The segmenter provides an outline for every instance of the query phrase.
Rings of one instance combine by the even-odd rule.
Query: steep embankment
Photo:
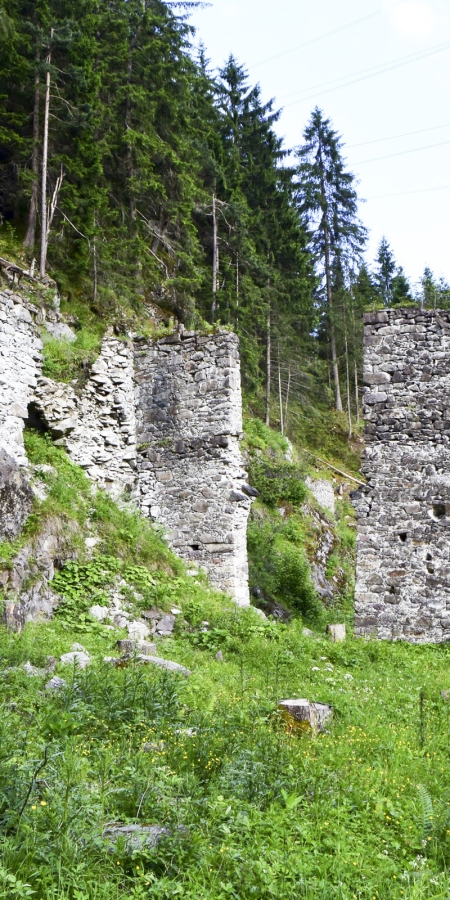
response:
[[[226,597],[213,592],[202,575],[186,569],[147,523],[91,487],[84,474],[49,439],[29,431],[26,446],[38,492],[35,509],[18,541],[0,546],[3,572],[11,571],[16,553],[58,522],[65,541],[65,554],[79,557],[60,568],[51,587],[62,599],[53,621],[27,625],[21,634],[0,629],[1,700],[0,823],[2,827],[0,885],[4,898],[156,898],[321,898],[437,898],[445,896],[449,809],[443,788],[447,762],[448,705],[439,692],[448,689],[448,648],[366,643],[349,639],[345,645],[333,645],[319,632],[306,633],[298,616],[287,623],[236,610]],[[302,590],[291,597],[291,608],[311,596],[305,559],[314,549],[313,522],[331,522],[293,478],[292,464],[280,462],[286,445],[253,422],[247,432],[254,476],[262,490],[252,525],[258,550],[251,563],[270,583],[275,598],[285,595],[292,549],[304,543]],[[335,718],[330,731],[315,738],[289,731],[277,715],[278,700],[298,696],[333,705]],[[39,560],[31,554],[25,589],[32,590]],[[168,671],[147,657],[174,662],[185,671]],[[115,645],[129,639],[146,641],[129,654],[130,644]],[[268,472],[269,459],[277,470],[273,479]]]

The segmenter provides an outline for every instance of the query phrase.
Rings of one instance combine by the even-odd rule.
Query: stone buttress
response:
[[[391,310],[366,314],[364,343],[365,383],[364,405],[366,446],[363,469],[368,485],[354,493],[354,502],[358,519],[355,632],[360,635],[371,635],[386,639],[401,639],[417,643],[450,641],[450,311]]]
[[[247,479],[240,448],[242,433],[242,405],[238,338],[226,330],[211,335],[183,332],[154,343],[142,342],[136,345],[135,360],[137,386],[137,431],[139,503],[145,513],[164,526],[170,545],[182,557],[205,568],[215,586],[233,596],[239,605],[249,605],[246,533],[251,502],[241,488]]]

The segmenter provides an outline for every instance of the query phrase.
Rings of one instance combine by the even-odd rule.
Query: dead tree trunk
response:
[[[284,426],[287,432],[287,427],[289,407],[288,408],[290,392],[291,378],[291,368],[289,365],[288,375],[288,379],[286,395],[285,407]]]
[[[40,275],[43,279],[46,273],[46,269],[48,238],[47,209],[47,188],[48,166],[49,113],[50,109],[50,97],[51,75],[50,71],[51,61],[51,48],[49,48],[46,60],[46,79],[45,100],[44,115],[43,138],[42,163],[41,194],[41,237],[40,260]],[[53,28],[51,34],[51,39],[53,36]]]
[[[33,251],[35,246],[39,190],[39,123],[40,101],[40,75],[39,71],[40,57],[40,52],[39,43],[37,43],[35,56],[36,66],[34,89],[33,120],[33,142],[31,166],[32,174],[33,175],[26,233],[23,242],[23,247],[28,250]]]
[[[215,323],[217,307],[217,293],[218,285],[219,263],[218,223],[217,218],[217,212],[216,197],[214,193],[212,203],[213,233],[213,268],[212,291],[212,301],[211,314],[212,324]]]
[[[330,325],[330,342],[332,369],[335,394],[335,402],[337,411],[342,413],[343,409],[340,387],[335,328],[333,310],[333,299],[331,270],[330,249],[328,225],[325,218],[324,232],[325,240],[325,267],[326,283],[327,301]]]
[[[352,425],[351,410],[350,387],[349,362],[348,352],[348,348],[347,335],[345,332],[345,348],[346,370],[346,381],[347,403],[348,422],[349,428],[349,433],[348,431],[349,440],[352,436]]]
[[[281,371],[280,358],[279,345],[278,348],[278,382],[279,398],[280,420],[280,424],[281,434],[284,435],[284,428],[283,407],[282,392]]]
[[[360,420],[359,392],[358,373],[357,363],[355,359],[354,370],[355,394],[356,416],[356,421],[359,426]]]
[[[269,300],[267,318],[267,332],[266,355],[266,413],[265,422],[266,426],[270,427],[270,404],[271,382],[271,313],[270,302]]]

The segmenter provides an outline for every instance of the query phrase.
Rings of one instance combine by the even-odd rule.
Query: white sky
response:
[[[212,0],[212,7],[194,11],[190,21],[198,28],[196,41],[203,40],[213,68],[221,66],[231,52],[248,70],[250,84],[261,83],[263,101],[275,97],[276,108],[284,107],[278,130],[290,148],[299,144],[312,108],[319,104],[345,141],[348,165],[359,180],[358,194],[368,202],[361,206],[361,217],[370,231],[368,258],[371,262],[383,233],[391,244],[397,259],[413,282],[417,282],[426,264],[450,281],[449,227],[450,183],[450,0],[254,0]],[[342,82],[354,81],[368,71],[393,64],[392,70],[335,89]],[[397,63],[410,56],[414,60],[405,66]],[[382,161],[376,158],[391,154],[401,154]],[[427,129],[423,133],[398,136]],[[347,28],[347,24],[365,19]],[[324,35],[342,28],[339,33]]]

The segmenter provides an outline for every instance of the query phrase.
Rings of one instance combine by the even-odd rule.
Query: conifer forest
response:
[[[370,261],[363,198],[346,158],[345,136],[323,107],[315,104],[300,125],[295,147],[279,137],[280,107],[249,79],[245,61],[231,56],[216,71],[190,22],[196,2],[149,0],[0,0],[0,900],[416,900],[450,900],[449,644],[407,643],[353,637],[357,529],[351,493],[363,486],[363,315],[395,309],[450,310],[450,286],[426,266],[419,284],[411,284],[386,236]],[[196,562],[199,546],[191,536],[192,559],[184,558],[161,523],[156,500],[142,513],[128,484],[119,497],[100,472],[130,427],[130,400],[116,399],[118,430],[91,468],[70,453],[76,412],[95,394],[103,404],[109,373],[101,355],[108,340],[121,364],[153,341],[173,345],[184,334],[234,341],[239,338],[243,401],[242,476],[225,509],[252,501],[247,533],[250,607],[239,609]],[[28,383],[53,392],[53,408],[41,410],[36,399],[3,415],[15,388],[5,361],[15,338],[5,310],[24,308],[19,331],[34,328],[40,371]],[[145,473],[171,449],[165,432],[156,445],[136,442]],[[300,723],[279,705],[286,697],[310,704],[310,721]],[[195,486],[194,510],[200,517],[216,499],[210,484]],[[45,615],[19,615],[45,597]],[[435,514],[448,525],[448,504],[434,503]],[[217,457],[229,447],[222,431],[213,447]],[[314,718],[322,706],[332,718],[324,728]],[[346,640],[334,640],[336,624],[346,628]],[[10,459],[10,446],[18,448],[20,466]],[[113,430],[106,412],[100,426]],[[19,528],[12,525],[24,505]]]

